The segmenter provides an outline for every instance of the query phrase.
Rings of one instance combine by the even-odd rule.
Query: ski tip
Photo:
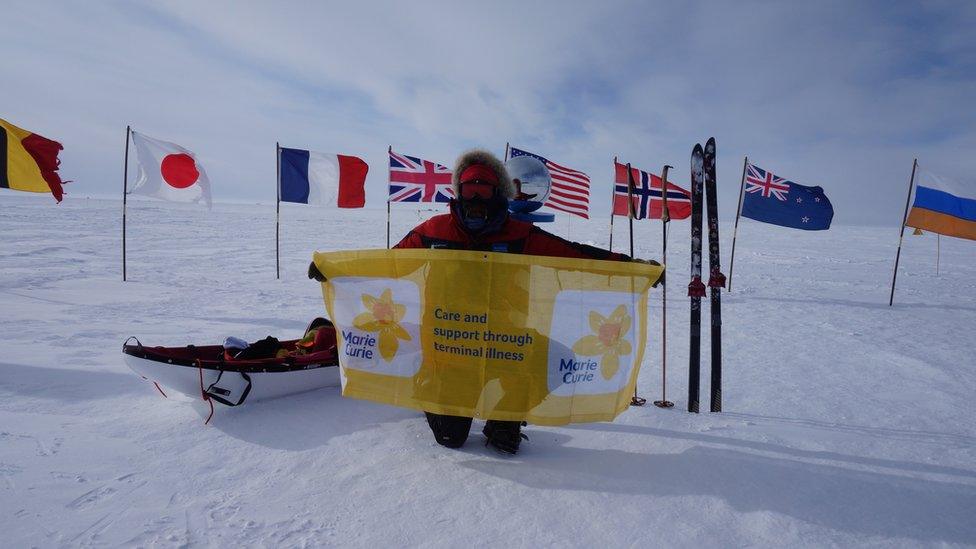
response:
[[[703,154],[703,148],[701,144],[700,143],[696,143],[694,147],[692,152],[693,156],[695,156]]]
[[[714,158],[716,151],[716,145],[714,137],[710,137],[706,143],[703,154],[705,157]]]

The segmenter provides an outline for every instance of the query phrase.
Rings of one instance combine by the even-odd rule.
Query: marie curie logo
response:
[[[407,280],[357,277],[338,277],[330,280],[334,288],[334,321],[340,330],[339,341],[340,362],[343,367],[383,374],[404,377],[410,377],[416,374],[422,361],[419,342],[420,292],[416,284]]]
[[[551,393],[558,396],[570,396],[574,394],[601,394],[618,392],[626,385],[634,365],[636,338],[635,312],[638,295],[621,292],[567,290],[559,293],[554,304],[548,360],[548,385]]]
[[[609,317],[605,317],[598,312],[591,310],[588,315],[590,327],[593,333],[584,336],[575,342],[572,349],[576,355],[589,357],[600,356],[600,373],[604,379],[609,380],[618,372],[621,358],[631,354],[634,346],[624,337],[630,332],[632,319],[624,305],[619,305],[613,311]]]
[[[400,324],[406,312],[406,306],[393,301],[392,291],[386,287],[378,298],[366,293],[361,295],[362,304],[367,310],[357,315],[353,321],[353,327],[363,331],[377,334],[379,352],[381,357],[388,362],[392,361],[398,351],[400,340],[410,341],[412,337]],[[364,353],[371,353],[371,350],[364,349]]]

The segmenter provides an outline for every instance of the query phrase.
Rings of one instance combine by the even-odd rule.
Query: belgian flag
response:
[[[62,201],[63,192],[61,179],[57,173],[59,163],[58,154],[64,147],[59,143],[18,127],[0,118],[0,187],[29,192],[51,193],[58,202]]]

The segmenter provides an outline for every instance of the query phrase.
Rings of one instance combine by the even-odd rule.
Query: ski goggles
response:
[[[486,199],[490,199],[496,194],[498,187],[493,183],[479,179],[475,179],[459,184],[460,190],[461,198],[466,200],[475,198]]]

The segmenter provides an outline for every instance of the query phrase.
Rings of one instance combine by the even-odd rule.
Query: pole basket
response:
[[[630,405],[631,406],[641,407],[646,405],[646,399],[635,395],[632,398]]]
[[[664,400],[658,400],[653,402],[654,405],[660,408],[672,408],[674,405],[674,403],[670,401]]]

